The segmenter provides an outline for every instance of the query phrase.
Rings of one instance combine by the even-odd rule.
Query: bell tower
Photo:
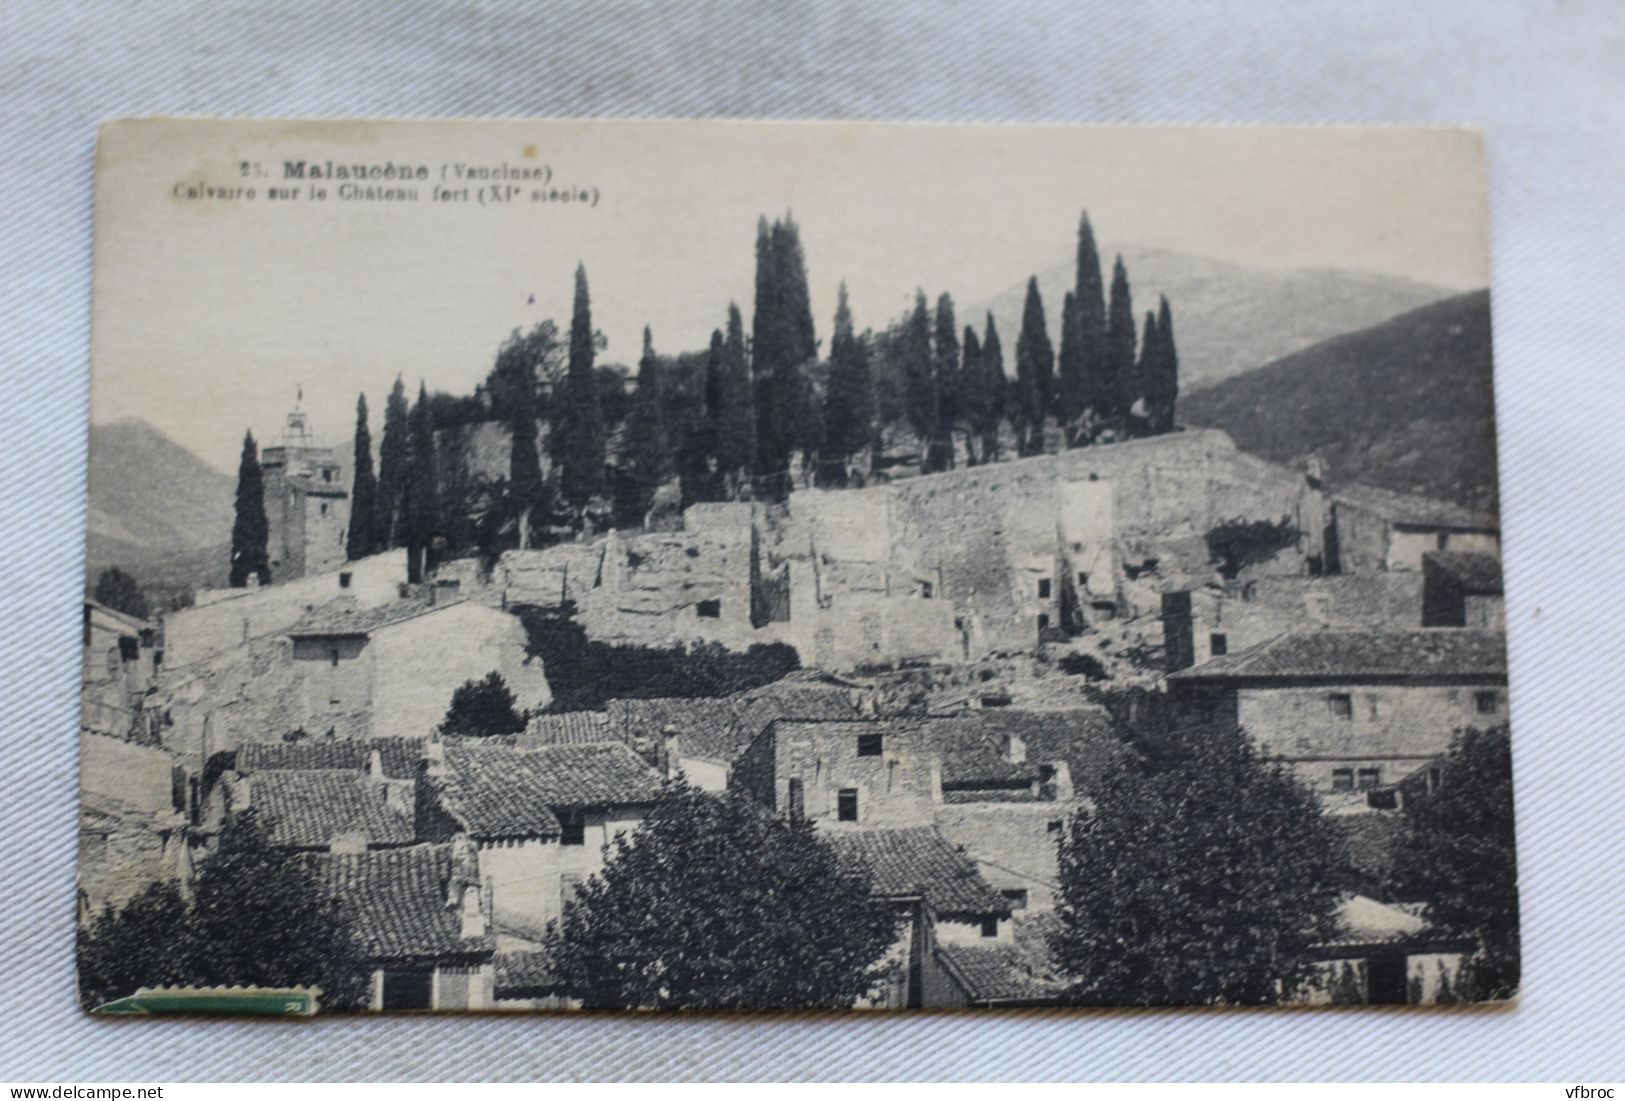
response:
[[[281,445],[262,450],[266,510],[270,529],[268,546],[273,581],[287,580],[336,569],[344,563],[350,504],[343,469],[332,448],[319,444],[309,413],[304,410],[302,387],[298,388],[293,408],[286,415]]]

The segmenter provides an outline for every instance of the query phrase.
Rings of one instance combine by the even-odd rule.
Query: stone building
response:
[[[313,874],[321,887],[351,912],[371,973],[369,1008],[376,1010],[487,1009],[493,1007],[494,939],[474,851],[464,838],[450,842],[356,852],[304,854],[298,857]]]
[[[1176,724],[1183,727],[1239,727],[1251,735],[1265,755],[1288,762],[1304,783],[1321,792],[1357,791],[1390,785],[1444,753],[1457,729],[1501,725],[1507,718],[1507,671],[1504,633],[1478,630],[1417,628],[1294,632],[1168,675],[1168,685]]]
[[[618,834],[632,830],[659,793],[661,776],[622,743],[553,746],[531,749],[465,743],[440,747],[441,761],[432,761],[418,787],[418,836],[436,841],[465,835],[477,853],[479,880],[487,894],[495,930],[534,946],[580,884],[603,867],[605,846]]]
[[[157,645],[157,626],[88,599],[83,602],[82,625],[82,665],[81,728],[121,738],[129,736],[136,727],[143,699],[163,665],[164,649]]]
[[[1329,572],[1355,573],[1382,570],[1422,570],[1424,555],[1431,551],[1459,551],[1500,557],[1499,520],[1492,514],[1463,507],[1450,502],[1364,486],[1352,485],[1340,488],[1331,496],[1331,524],[1335,535],[1327,555]]]
[[[194,861],[189,839],[193,791],[190,775],[164,750],[85,729],[80,735],[80,789],[78,845],[78,897],[80,921],[92,920],[108,906],[118,908],[152,883],[167,880],[185,884],[190,880]]]
[[[1424,553],[1422,560],[1423,594],[1423,625],[1433,627],[1459,627],[1495,630],[1505,630],[1504,592],[1501,565],[1498,559],[1488,554],[1441,550]]]
[[[778,814],[800,814],[834,830],[929,825],[942,798],[942,767],[930,747],[925,728],[937,720],[920,718],[891,718],[872,720],[817,722],[775,719],[751,743],[735,764],[732,784]]]
[[[319,445],[307,415],[297,404],[287,415],[282,444],[261,449],[265,509],[269,524],[268,553],[271,577],[275,582],[334,570],[345,562],[350,503],[344,466],[332,448]]]
[[[356,852],[409,845],[415,841],[415,784],[423,745],[402,739],[344,740],[320,738],[288,743],[252,743],[235,752],[232,773],[214,801],[215,815],[225,814],[228,800],[232,814],[252,809],[274,847],[302,851]]]

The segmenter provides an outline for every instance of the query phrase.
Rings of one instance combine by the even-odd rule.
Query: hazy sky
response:
[[[1465,291],[1488,284],[1484,186],[1478,137],[1465,131],[1386,128],[1185,128],[602,121],[358,123],[153,122],[114,124],[99,149],[91,418],[141,417],[221,469],[234,469],[243,429],[274,443],[298,385],[324,439],[348,441],[357,391],[367,392],[376,437],[384,397],[396,373],[434,389],[466,391],[482,378],[509,330],[551,317],[567,327],[576,262],[587,265],[595,324],[609,339],[603,362],[635,363],[645,323],[663,353],[702,348],[734,299],[750,322],[756,217],[792,210],[802,229],[819,338],[826,342],[839,281],[847,280],[858,327],[882,326],[909,304],[916,286],[972,305],[1071,257],[1079,211],[1087,209],[1104,246],[1135,242],[1260,267],[1337,267],[1385,273]],[[428,164],[418,204],[341,202],[333,180],[326,202],[267,203],[262,193],[288,160],[315,161]],[[551,166],[553,187],[597,187],[599,205],[521,203],[513,207],[430,201],[443,164]],[[256,202],[176,198],[177,184],[237,185],[244,160],[265,170]],[[1048,311],[1056,311],[1065,286],[1043,286]]]

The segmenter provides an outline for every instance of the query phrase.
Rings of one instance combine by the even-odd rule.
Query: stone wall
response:
[[[1025,891],[1027,910],[1052,910],[1058,883],[1058,844],[1062,825],[1077,810],[1077,802],[1037,802],[992,802],[946,803],[935,809],[935,824],[947,840],[961,849],[976,862],[981,876],[998,891]]]
[[[84,917],[97,916],[107,904],[117,908],[151,883],[189,873],[190,861],[182,831],[188,776],[176,773],[176,762],[163,750],[86,732],[80,738],[80,814],[78,879]]]

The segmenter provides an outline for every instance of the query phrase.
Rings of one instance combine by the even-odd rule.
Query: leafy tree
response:
[[[595,339],[592,325],[589,288],[584,265],[578,265],[575,276],[575,293],[569,343],[568,364],[563,384],[556,435],[563,496],[583,524],[591,501],[604,492],[606,435],[599,391],[594,372]]]
[[[932,469],[951,469],[954,465],[953,433],[961,418],[960,347],[952,297],[946,291],[938,297],[934,318],[933,349],[933,369],[938,399],[937,432],[931,446],[933,457],[929,464]]]
[[[714,403],[709,404],[716,427],[715,459],[717,472],[734,496],[739,496],[756,450],[755,438],[756,430],[751,371],[740,312],[736,304],[730,302],[725,336],[721,348],[720,370]]]
[[[1053,384],[1054,356],[1036,277],[1030,277],[1027,289],[1022,324],[1017,343],[1017,372],[1013,408],[1009,410],[1016,427],[1022,454],[1032,454],[1042,451],[1044,418],[1050,412]]]
[[[1224,577],[1232,579],[1248,566],[1269,561],[1282,551],[1296,545],[1300,534],[1288,515],[1278,521],[1254,520],[1237,517],[1216,524],[1205,533],[1205,540],[1210,560]]]
[[[232,534],[230,573],[229,578],[231,587],[246,587],[249,576],[256,576],[260,585],[268,585],[271,579],[268,554],[269,524],[265,508],[263,475],[258,456],[258,449],[251,432],[246,432],[239,467],[235,504],[235,516]]]
[[[404,525],[409,555],[409,579],[414,582],[422,580],[423,570],[432,565],[430,558],[436,538],[442,535],[442,510],[437,453],[432,417],[425,384],[420,381],[420,393],[410,413],[410,463],[404,513]]]
[[[938,437],[940,408],[931,344],[931,321],[924,290],[917,290],[914,308],[901,333],[898,347],[905,387],[905,415],[921,445],[924,469],[933,470],[930,444]]]
[[[149,617],[150,609],[146,598],[134,577],[115,565],[99,572],[93,594],[93,600],[111,609],[143,620]]]
[[[1486,730],[1468,729],[1458,732],[1442,765],[1437,791],[1407,800],[1406,832],[1396,857],[1396,876],[1404,895],[1426,901],[1426,919],[1446,932],[1478,941],[1479,948],[1464,967],[1454,995],[1464,1001],[1514,997],[1520,985],[1521,965],[1510,738],[1506,726]]]
[[[346,556],[351,561],[364,558],[376,552],[375,541],[378,524],[376,516],[377,481],[374,474],[367,406],[364,393],[358,395],[354,444],[354,469],[349,526],[347,534]]]
[[[493,736],[522,733],[526,726],[526,718],[517,710],[515,697],[500,674],[494,670],[483,679],[466,681],[456,689],[447,712],[439,728],[441,734],[469,736]]]
[[[402,379],[398,374],[387,400],[381,441],[378,482],[375,510],[376,529],[373,544],[376,550],[381,551],[405,545],[406,535],[404,526],[405,500],[411,465],[411,434],[409,408]]]
[[[1136,331],[1130,286],[1123,260],[1119,255],[1114,262],[1106,333],[1105,384],[1108,388],[1105,418],[1121,428],[1125,422],[1130,409],[1139,396],[1136,372]]]
[[[603,870],[581,886],[548,936],[548,947],[564,985],[590,1008],[721,1009],[846,1008],[877,991],[889,973],[883,959],[897,936],[896,920],[887,904],[871,897],[866,876],[845,865],[808,819],[781,820],[741,794],[710,795],[681,783],[671,785],[631,835],[617,835]]]
[[[106,911],[81,937],[80,984],[84,1004],[92,1006],[133,993],[139,986],[166,984],[194,985],[319,986],[324,1008],[354,1008],[366,1004],[370,973],[345,899],[331,896],[300,857],[271,847],[253,809],[228,817],[215,852],[200,863],[189,904],[171,884],[153,885],[118,912]]]
[[[840,286],[830,350],[829,378],[825,393],[823,459],[820,465],[821,480],[834,484],[845,484],[847,467],[853,456],[871,444],[874,435],[875,403],[868,344],[855,334],[845,282]]]
[[[1290,999],[1311,976],[1312,949],[1336,933],[1342,834],[1321,815],[1315,797],[1279,765],[1262,761],[1248,736],[1238,730],[1199,731],[1167,748],[1156,768],[1125,754],[1095,789],[1094,806],[1076,816],[1060,843],[1058,915],[1061,925],[1051,944],[1059,966],[1074,980],[1070,998],[1084,1004],[1126,1005],[1268,1004]]]

